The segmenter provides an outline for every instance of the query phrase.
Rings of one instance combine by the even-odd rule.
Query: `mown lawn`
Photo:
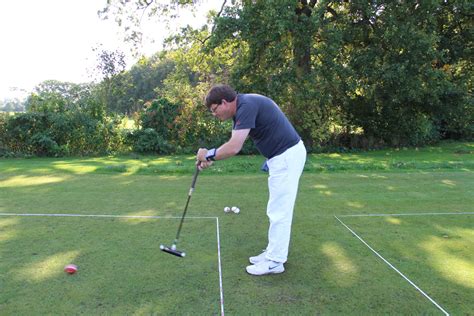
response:
[[[194,168],[192,156],[162,157],[142,156],[52,159],[0,159],[0,242],[0,314],[10,315],[49,314],[219,314],[221,309],[218,263],[217,227],[219,231],[225,312],[230,315],[267,314],[441,314],[440,310],[357,239],[336,219],[335,215],[451,314],[470,314],[474,309],[474,214],[454,215],[474,212],[474,144],[457,142],[434,147],[339,154],[310,154],[301,183],[294,219],[291,251],[285,274],[253,278],[245,273],[248,257],[257,254],[265,247],[268,222],[265,215],[267,197],[266,174],[258,170],[264,158],[242,156],[216,163],[214,167],[200,174],[188,211],[189,219],[185,221],[179,246],[188,253],[182,259],[159,252],[159,244],[173,241],[186,199]],[[6,213],[108,215],[116,217],[73,217],[11,216]],[[67,275],[61,270],[69,262],[80,266],[77,275]],[[241,214],[224,214],[223,207],[240,206]],[[151,216],[144,218],[126,218],[117,216]],[[348,216],[376,214],[387,216]]]

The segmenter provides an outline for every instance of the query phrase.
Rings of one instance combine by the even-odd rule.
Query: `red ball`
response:
[[[64,271],[69,274],[73,274],[77,272],[77,268],[78,269],[76,265],[73,264],[69,264],[64,267]]]

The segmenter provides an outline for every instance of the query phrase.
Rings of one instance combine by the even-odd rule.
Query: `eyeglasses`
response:
[[[218,104],[213,108],[212,109],[212,105],[209,109],[210,113],[215,114],[217,109],[222,103],[222,102]]]

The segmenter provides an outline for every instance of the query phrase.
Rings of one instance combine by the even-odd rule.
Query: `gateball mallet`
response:
[[[190,201],[190,199],[194,190],[198,174],[199,174],[199,170],[200,170],[198,165],[196,165],[196,169],[193,178],[190,190],[189,191],[186,204],[184,210],[177,232],[176,237],[173,243],[170,247],[164,245],[160,245],[160,249],[165,252],[179,257],[185,257],[185,252],[177,250],[176,246],[178,242],[181,230],[187,211],[188,206]]]

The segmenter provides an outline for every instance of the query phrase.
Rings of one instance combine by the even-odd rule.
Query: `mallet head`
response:
[[[160,245],[160,249],[165,252],[179,257],[185,257],[186,253],[178,250],[177,251],[175,245],[170,246],[172,247],[163,246],[165,245]]]

